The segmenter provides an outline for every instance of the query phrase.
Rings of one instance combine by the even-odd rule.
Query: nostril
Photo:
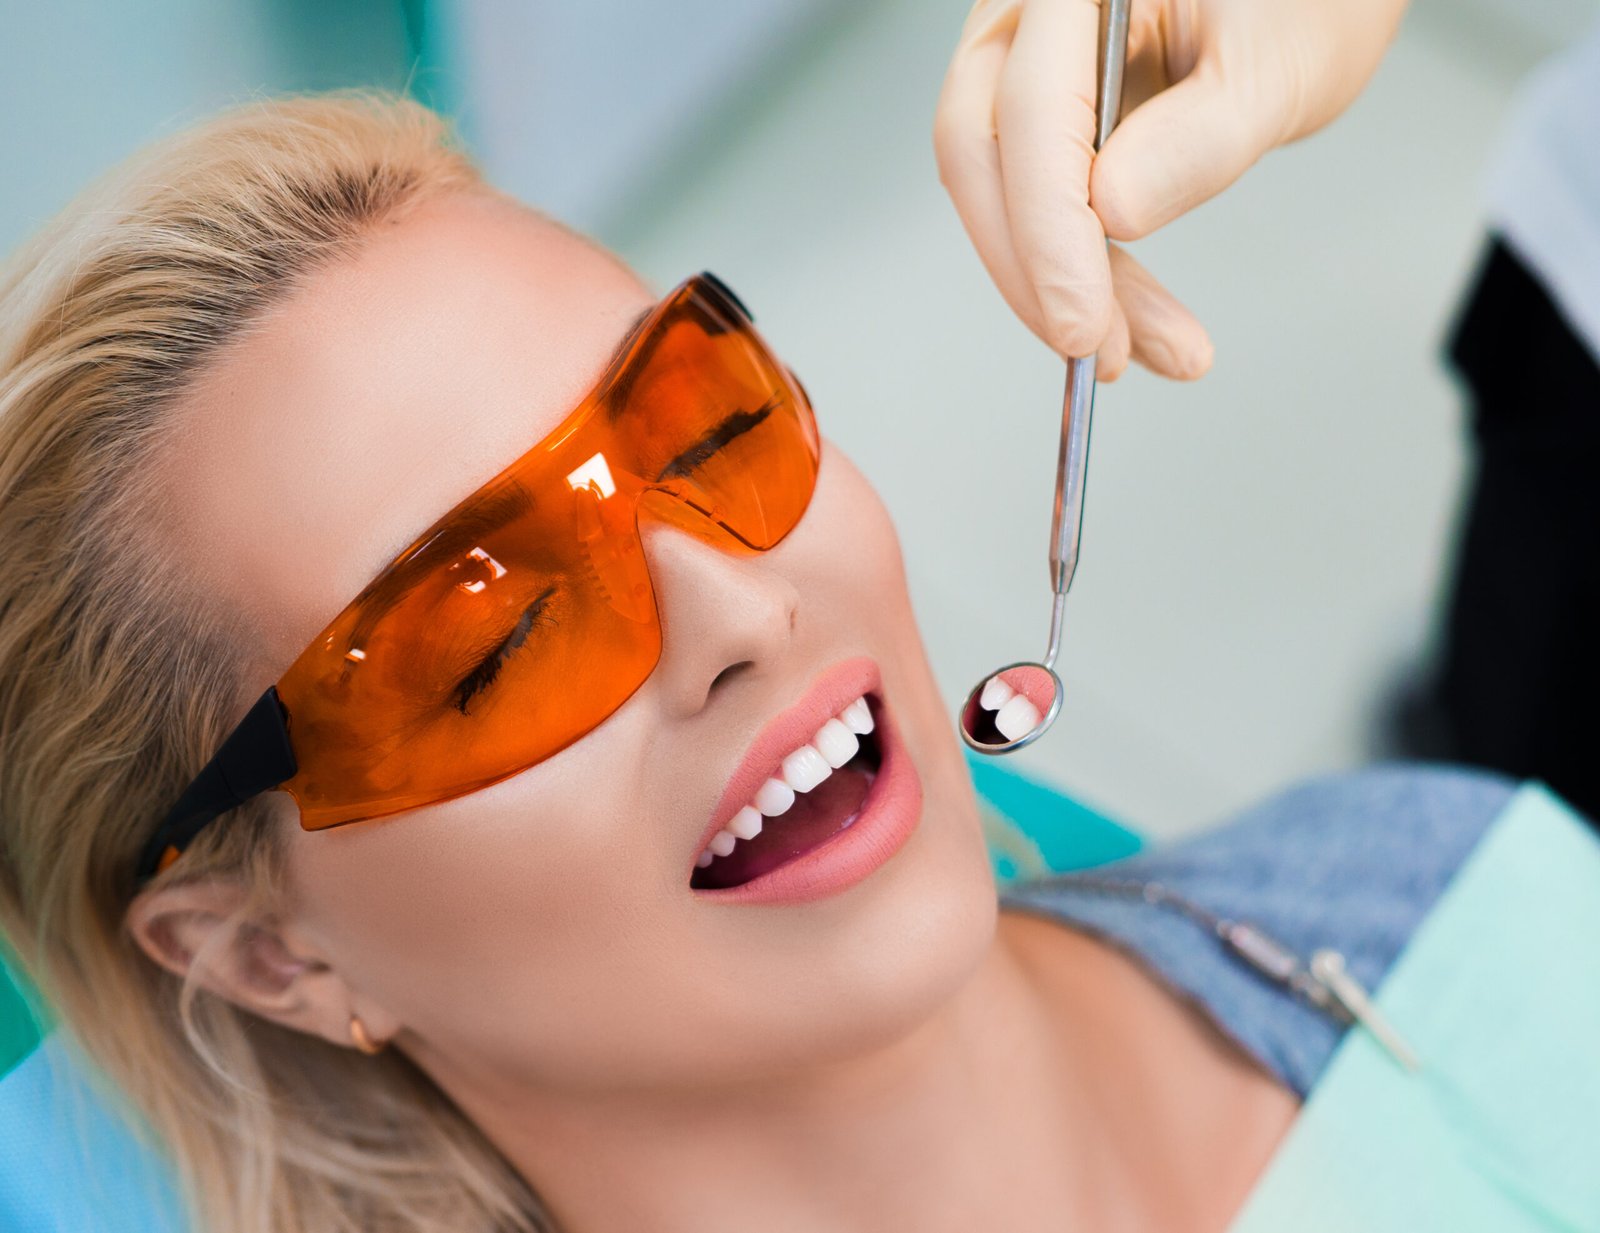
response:
[[[727,680],[753,665],[752,661],[740,661],[729,665],[719,672],[712,682],[710,690],[714,691]]]

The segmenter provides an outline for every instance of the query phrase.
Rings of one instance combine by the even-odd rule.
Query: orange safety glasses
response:
[[[714,275],[704,272],[683,282],[637,325],[596,387],[552,433],[431,526],[368,584],[261,697],[171,809],[141,854],[135,875],[141,884],[170,864],[206,824],[264,790],[283,789],[295,799],[306,831],[375,818],[470,793],[524,770],[580,739],[614,713],[648,678],[661,656],[661,622],[637,524],[642,515],[663,521],[727,552],[763,551],[774,546],[798,523],[813,493],[819,460],[819,436],[804,388],[762,341],[741,302]]]

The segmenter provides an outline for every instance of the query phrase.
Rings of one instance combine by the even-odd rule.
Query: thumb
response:
[[[1095,159],[1090,179],[1090,204],[1110,238],[1121,240],[1139,239],[1227,188],[1273,144],[1270,106],[1218,70],[1214,61],[1204,59],[1187,77],[1138,106],[1122,120]]]

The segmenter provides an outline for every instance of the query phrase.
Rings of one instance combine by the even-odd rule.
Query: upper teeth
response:
[[[979,705],[985,709],[996,711],[994,722],[997,729],[1010,741],[1017,740],[1038,726],[1041,716],[1036,707],[1023,695],[1017,692],[997,675],[987,682],[979,698]]]
[[[874,722],[865,697],[858,697],[834,717],[828,719],[806,744],[801,745],[782,760],[778,775],[768,779],[757,789],[751,803],[743,806],[711,840],[695,862],[700,867],[708,866],[715,857],[729,855],[738,840],[753,839],[762,829],[763,817],[779,816],[793,805],[797,793],[809,792],[852,758],[860,750],[858,736],[873,732]]]

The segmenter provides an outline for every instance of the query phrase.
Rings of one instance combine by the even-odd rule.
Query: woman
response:
[[[100,185],[19,256],[0,292],[0,922],[67,1025],[145,1116],[176,1161],[202,1228],[237,1230],[1224,1229],[1263,1172],[1340,1035],[1332,1019],[1246,971],[1157,904],[1119,928],[1040,883],[999,909],[969,778],[915,629],[894,529],[866,480],[814,429],[803,391],[715,278],[694,278],[661,301],[609,253],[482,185],[430,113],[399,99],[331,97],[253,105],[174,138]],[[1292,945],[1338,945],[1373,983],[1510,792],[1504,781],[1466,773],[1389,771],[1302,787],[1232,828],[1127,867],[1265,924]]]

